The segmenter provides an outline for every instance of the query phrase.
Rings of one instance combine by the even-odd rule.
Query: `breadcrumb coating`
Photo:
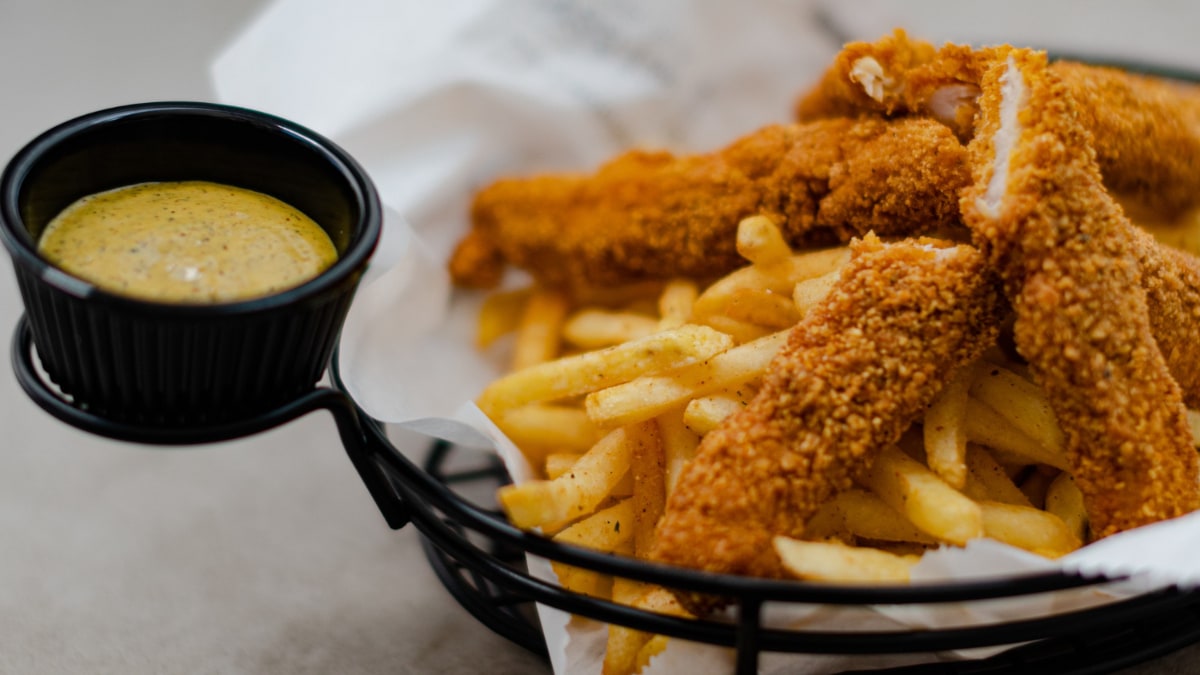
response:
[[[717,153],[677,156],[666,152],[634,151],[621,155],[590,175],[550,175],[499,181],[478,192],[472,210],[472,228],[449,264],[456,283],[466,286],[491,286],[498,277],[489,261],[502,260],[529,271],[542,284],[570,287],[613,284],[681,276],[704,278],[729,272],[745,263],[735,249],[737,223],[747,216],[764,214],[775,218],[793,247],[843,242],[872,230],[886,236],[961,228],[955,194],[969,182],[965,150],[949,130],[932,120],[831,119],[805,124],[769,126],[744,137]]]
[[[1093,536],[1100,537],[1183,514],[1200,507],[1200,475],[1180,391],[1153,336],[1148,300],[1137,253],[1142,239],[1103,184],[1092,141],[1070,90],[1048,65],[1044,53],[1013,49],[1004,60],[997,61],[983,78],[979,125],[970,149],[975,182],[962,196],[962,211],[978,245],[1002,279],[1016,315],[1014,337],[1018,350],[1029,362],[1034,379],[1045,390],[1066,437],[1066,451],[1071,473],[1083,493]]]
[[[1200,202],[1200,86],[1121,70],[1069,61],[1056,61],[1048,66],[1074,101],[1082,126],[1091,133],[1100,169],[1108,189],[1172,217]],[[989,64],[1005,58],[1012,46],[972,48],[966,45],[947,44],[936,49],[929,43],[911,39],[901,31],[873,43],[859,42],[848,44],[814,88],[797,99],[796,118],[804,122],[825,117],[869,114],[888,116],[911,114],[930,115],[951,127],[964,142],[973,137],[981,79]],[[880,97],[871,97],[858,72],[874,69],[888,86],[876,89]]]
[[[683,470],[657,529],[652,559],[714,572],[773,577],[785,576],[770,539],[775,535],[800,536],[818,507],[867,469],[879,449],[894,443],[921,414],[957,368],[979,356],[995,340],[1003,310],[998,285],[978,251],[968,246],[928,240],[883,244],[874,235],[852,243],[852,257],[829,295],[792,330],[785,346],[773,360],[761,388],[748,407],[705,436],[695,457]]]

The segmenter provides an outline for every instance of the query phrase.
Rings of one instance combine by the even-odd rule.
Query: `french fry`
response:
[[[630,472],[633,477],[634,527],[634,555],[644,557],[650,550],[654,535],[654,530],[665,506],[666,495],[665,478],[665,455],[662,438],[656,421],[652,419],[626,427],[627,442],[631,445]]]
[[[1088,519],[1081,492],[1071,476],[1067,472],[1063,472],[1051,482],[1046,493],[1045,504],[1046,511],[1058,516],[1077,539],[1085,542],[1087,538]]]
[[[816,581],[847,583],[905,583],[909,580],[911,567],[916,561],[916,557],[905,557],[869,548],[856,547],[834,542],[809,542],[778,536],[772,541],[785,569],[798,578]]]
[[[935,398],[927,410],[923,422],[924,447],[928,466],[954,488],[961,490],[967,483],[967,436],[965,426],[968,392],[976,376],[976,364],[970,364],[960,369],[945,385]]]
[[[880,541],[911,542],[922,544],[936,544],[937,540],[920,530],[900,513],[889,506],[877,495],[858,489],[849,489],[841,492],[829,503],[840,512],[843,526],[848,533],[861,538]]]
[[[647,373],[655,373],[699,362],[728,349],[733,343],[728,336],[703,326],[686,325],[677,329],[660,332],[640,339],[599,350],[535,365],[509,374],[491,383],[479,397],[478,406],[493,419],[514,408],[532,403],[557,400],[586,393],[632,380]]]
[[[673,491],[683,467],[694,457],[701,437],[688,429],[683,421],[682,411],[676,408],[667,411],[656,417],[664,447],[666,491],[668,495]]]
[[[939,540],[963,546],[968,540],[983,536],[983,520],[980,505],[952,488],[926,467],[893,447],[884,449],[875,460],[863,483],[889,506],[902,514],[919,529]]]
[[[811,541],[820,541],[834,539],[846,542],[854,542],[854,537],[847,527],[844,514],[835,500],[829,500],[820,506],[812,517],[804,524],[803,533],[803,539]]]
[[[568,303],[564,294],[544,289],[534,289],[525,305],[518,329],[511,362],[511,369],[517,371],[548,361],[558,356],[561,344],[560,331],[568,309]]]
[[[1065,443],[1063,435],[1044,392],[1036,384],[1001,366],[992,364],[981,369],[978,376],[970,390],[970,395],[1000,414],[1015,428],[1057,456],[1062,456]]]
[[[792,251],[784,239],[778,225],[770,217],[763,215],[746,217],[739,222],[736,235],[736,247],[739,254],[756,266],[769,267],[784,262],[792,255]]]
[[[1028,498],[1012,480],[1004,468],[985,450],[978,446],[969,446],[966,457],[968,473],[964,493],[977,501],[988,500],[1023,506],[1033,506]]]
[[[626,499],[612,506],[592,514],[558,533],[553,539],[560,543],[576,545],[604,552],[616,552],[631,541],[633,534],[634,505],[631,499]],[[563,564],[555,561],[551,564],[562,585],[571,590],[594,596],[601,596],[611,594],[611,577],[586,569]]]
[[[693,316],[704,317],[721,313],[721,309],[729,304],[729,298],[740,289],[746,288],[772,291],[785,294],[792,292],[797,282],[826,274],[843,265],[849,258],[848,248],[840,247],[813,251],[794,255],[779,263],[768,266],[749,266],[731,273],[715,282],[700,294],[693,308]]]
[[[589,514],[607,497],[629,469],[631,450],[624,429],[617,429],[609,433],[578,460],[570,471],[552,480],[527,482],[517,485],[503,486],[498,492],[499,502],[513,524],[523,530],[560,524]]]
[[[824,300],[840,278],[841,271],[839,267],[831,271],[815,277],[799,281],[793,286],[792,295],[793,303],[797,311],[801,315],[807,314],[812,308]]]
[[[546,456],[544,465],[546,470],[544,472],[547,479],[553,480],[565,474],[573,468],[582,455],[578,453],[560,452],[562,453],[550,453]]]
[[[662,638],[656,645],[654,651],[644,654],[645,662],[640,662],[644,648],[656,638],[661,637],[619,626],[614,640],[614,627],[610,626],[609,639],[605,656],[603,675],[623,675],[636,672],[655,654],[665,648],[666,638]],[[679,604],[673,593],[659,586],[649,586],[631,605],[636,608],[670,616],[688,617],[689,615]]]
[[[687,323],[691,316],[693,307],[699,293],[696,282],[685,279],[677,279],[669,282],[663,290],[658,300],[659,322],[659,328],[664,330],[678,327]]]
[[[697,435],[702,436],[717,427],[729,416],[741,410],[745,407],[743,403],[735,397],[724,394],[714,394],[693,399],[685,407],[683,417],[684,424]]]
[[[632,423],[658,416],[669,409],[683,405],[691,399],[743,383],[758,377],[767,367],[786,340],[788,331],[782,331],[724,351],[704,361],[669,372],[648,375],[589,394],[585,400],[585,410],[594,423],[603,429]]]
[[[1023,458],[1028,463],[1039,463],[1065,470],[1067,466],[1065,455],[1061,451],[1047,448],[1012,425],[1009,420],[989,406],[971,397],[967,404],[966,422],[965,426],[968,440],[998,451]]]
[[[743,288],[736,291],[729,298],[729,304],[724,309],[724,316],[765,328],[777,330],[795,325],[801,317],[791,296],[769,290]]]
[[[637,656],[641,648],[650,638],[649,634],[622,625],[610,624],[608,628],[608,634],[601,675],[625,675],[635,672]],[[633,606],[645,590],[645,584],[618,577],[613,579],[612,590],[612,600],[616,603]]]
[[[531,288],[522,288],[514,290],[491,293],[483,301],[479,311],[476,330],[476,346],[481,349],[488,348],[497,338],[517,330],[526,304],[531,294]]]
[[[664,651],[668,644],[668,638],[663,635],[653,635],[638,652],[633,672],[638,673],[642,671],[650,662],[653,658]]]
[[[598,441],[603,434],[590,420],[581,408],[546,404],[532,404],[507,410],[493,418],[498,427],[533,461],[547,450],[559,452],[578,453],[584,452]]]
[[[614,345],[651,335],[659,330],[659,320],[648,316],[628,311],[621,312],[598,309],[583,309],[568,317],[562,329],[563,338],[572,345],[585,349],[597,349]]]
[[[1082,541],[1074,535],[1062,519],[1051,513],[1036,508],[989,501],[979,502],[983,515],[984,531],[986,536],[1011,545],[1046,557],[1057,558],[1080,547]]]
[[[702,319],[700,323],[720,332],[731,336],[737,344],[743,344],[754,341],[771,333],[773,329],[729,316],[723,313],[706,316]]]

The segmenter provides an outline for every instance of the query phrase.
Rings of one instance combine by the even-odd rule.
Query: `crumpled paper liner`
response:
[[[764,2],[748,8],[715,0],[593,3],[544,0],[407,3],[373,0],[334,4],[313,0],[276,0],[216,60],[212,73],[220,100],[286,116],[334,139],[367,167],[388,206],[384,238],[341,334],[340,366],[346,387],[359,405],[375,418],[465,446],[498,451],[518,482],[532,475],[519,452],[470,401],[502,368],[501,350],[480,353],[471,343],[480,294],[452,292],[443,265],[467,225],[467,209],[472,191],[499,175],[558,169],[586,169],[632,145],[654,145],[693,150],[715,148],[756,127],[788,119],[793,97],[820,74],[839,45],[828,34],[830,16],[845,21],[845,11],[828,11],[823,3]],[[1191,588],[1200,580],[1200,514],[1107,538],[1055,562],[986,540],[927,554],[913,572],[918,581],[1003,576],[1056,569],[1093,576],[1131,576],[1130,581],[1036,596],[936,606],[770,608],[768,623],[824,630],[927,628],[1006,621],[1087,607],[1174,584]],[[539,613],[556,673],[598,673],[607,630],[600,624],[540,605]],[[823,673],[949,658],[979,658],[994,649],[940,655],[852,656],[762,655],[761,672]],[[731,650],[675,640],[650,663],[648,673],[723,673],[732,670]],[[529,559],[530,573],[553,580],[546,560]]]

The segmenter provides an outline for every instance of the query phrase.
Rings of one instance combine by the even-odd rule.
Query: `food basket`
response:
[[[882,672],[961,673],[1105,673],[1159,656],[1200,640],[1200,592],[1165,589],[1085,610],[982,626],[874,632],[782,629],[764,625],[765,603],[846,605],[921,605],[1022,597],[1112,582],[1047,572],[1014,578],[895,587],[841,586],[717,575],[652,564],[565,545],[512,527],[489,501],[494,489],[508,480],[499,458],[464,452],[445,442],[434,442],[418,465],[389,438],[386,426],[368,416],[344,390],[334,358],[329,386],[320,386],[266,412],[231,423],[186,427],[148,427],[109,419],[76,405],[55,390],[39,370],[27,319],[21,317],[11,343],[12,365],[20,386],[32,400],[51,415],[82,430],[120,440],[169,445],[212,442],[250,435],[322,409],[333,415],[343,446],[389,526],[396,530],[410,524],[420,532],[430,565],[452,596],[483,625],[520,646],[545,657],[547,650],[532,605],[539,603],[582,616],[691,641],[734,648],[738,674],[756,673],[760,657],[766,652],[857,655],[926,654],[981,647],[1023,644],[985,659],[935,662]],[[575,594],[531,575],[525,566],[525,554],[673,588],[722,596],[731,601],[733,621],[681,619]]]

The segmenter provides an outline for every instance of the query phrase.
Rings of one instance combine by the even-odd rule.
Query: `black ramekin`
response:
[[[288,401],[314,387],[327,365],[356,288],[381,232],[381,210],[376,190],[359,164],[329,140],[292,122],[252,110],[206,103],[157,102],[124,106],[88,114],[59,125],[33,140],[11,160],[0,179],[0,238],[11,255],[37,353],[46,374],[77,407],[116,421],[149,426],[212,424],[247,418]],[[222,304],[176,304],[138,300],[110,293],[52,266],[37,254],[36,244],[47,223],[67,205],[86,195],[134,183],[202,179],[267,193],[303,211],[328,232],[340,256],[336,263],[317,277],[297,287],[262,298]]]

